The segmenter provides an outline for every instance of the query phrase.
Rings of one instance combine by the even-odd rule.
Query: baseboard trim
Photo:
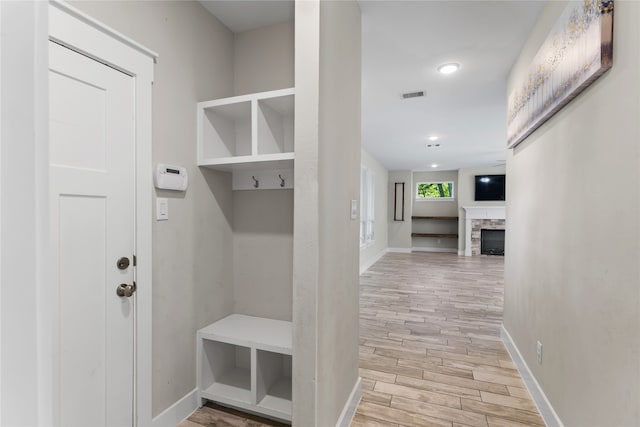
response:
[[[457,249],[449,248],[426,247],[414,247],[410,250],[413,252],[429,252],[450,253],[457,253],[458,251]]]
[[[503,324],[501,327],[501,337],[509,354],[515,363],[524,383],[536,405],[547,427],[564,427],[563,423],[553,408],[539,384],[533,375],[510,335]]]
[[[365,272],[371,267],[386,254],[389,250],[388,247],[387,249],[383,249],[381,252],[376,255],[368,262],[364,265],[360,267],[360,275],[361,275]]]
[[[199,406],[197,388],[187,394],[153,419],[152,424],[153,427],[175,427],[192,414]]]
[[[397,253],[411,253],[411,248],[388,248],[387,250],[388,252]]]
[[[464,250],[458,250],[457,254],[459,255],[457,256],[464,256],[465,252]]]
[[[362,378],[358,377],[356,382],[348,399],[336,424],[336,427],[349,427],[351,423],[361,399],[362,395],[361,383],[361,379]]]

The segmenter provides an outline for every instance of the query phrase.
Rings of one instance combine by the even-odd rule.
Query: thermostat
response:
[[[156,169],[155,178],[155,184],[156,188],[169,190],[186,191],[188,184],[188,177],[186,168],[182,167],[163,164],[158,164]]]

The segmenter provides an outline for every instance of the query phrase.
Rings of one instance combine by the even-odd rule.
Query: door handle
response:
[[[121,284],[117,287],[116,292],[117,296],[122,297],[131,297],[136,290],[137,288],[135,281],[130,285],[126,284]]]

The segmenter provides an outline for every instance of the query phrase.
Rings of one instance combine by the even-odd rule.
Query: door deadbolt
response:
[[[125,270],[130,264],[130,260],[126,257],[121,257],[117,262],[117,268],[121,270]]]
[[[117,288],[116,290],[117,296],[122,297],[131,297],[136,290],[137,287],[135,281],[131,285],[125,284],[120,284]]]

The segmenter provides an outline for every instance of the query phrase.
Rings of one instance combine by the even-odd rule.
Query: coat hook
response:
[[[279,174],[278,176],[280,179],[281,180],[280,187],[284,187],[285,185],[285,179]]]
[[[259,186],[259,181],[254,177],[256,176],[252,176],[252,178],[254,182],[253,186],[254,188],[258,188]]]

